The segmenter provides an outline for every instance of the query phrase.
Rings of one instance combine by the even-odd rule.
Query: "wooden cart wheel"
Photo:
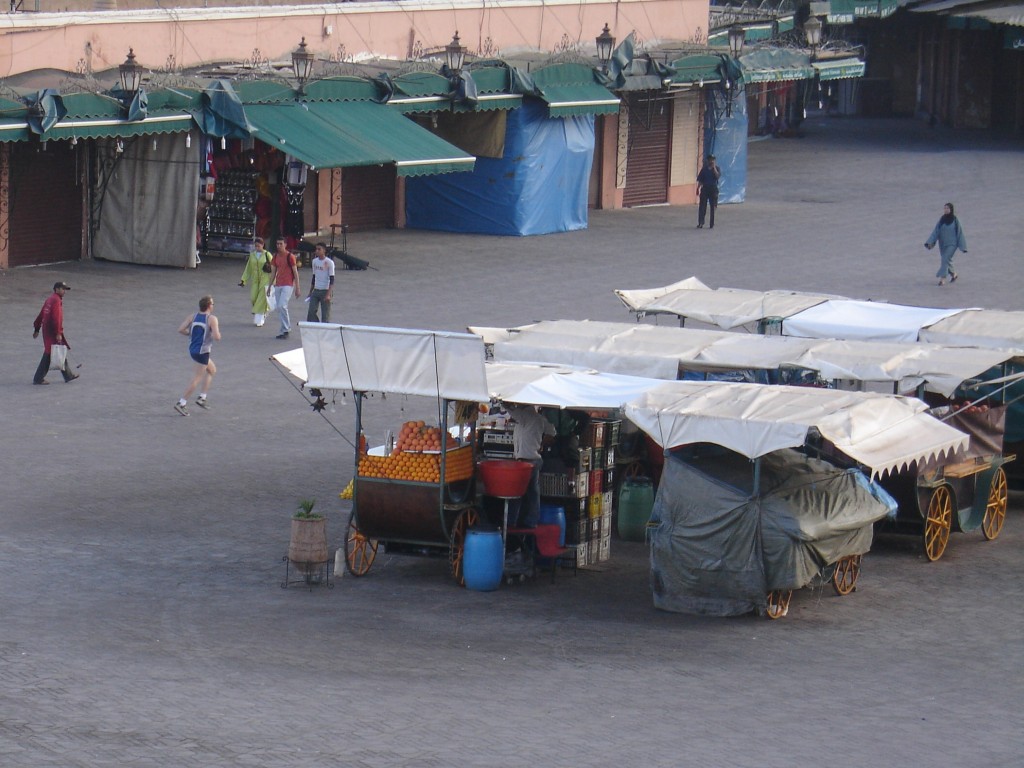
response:
[[[449,562],[452,575],[460,586],[464,586],[463,565],[464,546],[466,534],[469,528],[477,524],[479,520],[479,512],[474,508],[469,508],[459,514],[452,527],[449,545]]]
[[[923,538],[924,552],[929,561],[936,561],[942,556],[947,546],[951,528],[952,516],[952,496],[949,486],[941,485],[934,490],[929,502]]]
[[[766,614],[769,619],[774,620],[784,617],[788,612],[789,607],[793,592],[792,590],[774,590],[768,593],[767,599]]]
[[[993,540],[999,536],[1005,521],[1007,505],[1007,481],[1004,469],[999,466],[993,475],[989,492],[986,510],[982,523],[982,531],[986,540]]]
[[[836,593],[841,596],[845,596],[855,591],[861,567],[862,555],[854,555],[841,558],[836,564],[832,580],[832,585]]]
[[[354,509],[350,515],[345,542],[345,552],[346,568],[351,575],[359,577],[366,574],[374,562],[378,548],[377,540],[370,539],[359,532],[356,522]]]

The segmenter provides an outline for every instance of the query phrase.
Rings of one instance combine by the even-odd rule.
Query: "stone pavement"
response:
[[[990,544],[977,532],[954,535],[941,562],[926,564],[914,538],[877,540],[855,594],[839,599],[829,590],[802,590],[785,620],[701,618],[657,612],[651,604],[643,545],[613,541],[611,562],[602,569],[478,593],[454,587],[443,561],[381,554],[366,578],[340,577],[333,589],[280,589],[290,516],[300,497],[315,497],[327,511],[331,544],[339,544],[350,507],[336,496],[352,476],[352,405],[340,398],[324,420],[267,357],[299,343],[275,341],[276,325],[251,328],[239,261],[209,259],[195,272],[91,262],[8,271],[0,280],[3,499],[0,510],[0,766],[41,766],[737,766],[902,765],[1019,766],[1024,758],[1020,727],[1024,578],[1022,496],[1014,492],[1004,535]],[[334,320],[443,330],[560,318],[629,320],[611,289],[659,286],[695,274],[712,286],[803,289],[916,304],[1022,309],[1022,147],[983,136],[937,132],[913,122],[814,119],[806,123],[806,139],[755,142],[750,148],[747,203],[721,207],[716,230],[695,230],[695,207],[594,212],[588,231],[522,239],[399,231],[352,234],[349,249],[377,270],[340,273]],[[221,371],[210,393],[211,411],[182,418],[171,409],[191,370],[177,326],[204,292],[214,294],[224,338],[213,351]],[[41,345],[31,339],[31,321],[56,278],[68,280],[67,329],[83,377],[70,385],[29,386]],[[955,202],[970,244],[956,286],[934,286],[938,257],[921,246],[947,200]],[[424,403],[392,398],[370,402],[372,438],[423,411]]]

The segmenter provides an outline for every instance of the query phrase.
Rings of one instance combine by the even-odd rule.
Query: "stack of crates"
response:
[[[587,498],[586,523],[586,539],[583,538],[584,526],[579,525],[580,547],[586,542],[586,546],[578,549],[577,555],[579,564],[594,564],[610,560],[610,546],[615,493],[615,454],[618,443],[621,422],[616,420],[593,419],[581,436],[581,445],[590,449],[592,458],[589,476],[589,494]]]
[[[590,496],[590,486],[592,459],[592,451],[590,447],[580,447],[575,462],[563,472],[542,472],[540,476],[540,490],[543,503],[551,503],[556,504],[564,509],[566,520],[566,546],[576,547],[577,565],[587,565],[589,550],[589,528],[588,503]]]

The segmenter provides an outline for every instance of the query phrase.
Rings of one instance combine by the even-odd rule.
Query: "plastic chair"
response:
[[[551,578],[554,582],[559,564],[566,559],[571,558],[573,573],[577,573],[576,551],[574,547],[566,547],[560,546],[559,541],[561,530],[560,526],[552,524],[539,524],[533,528],[509,528],[507,532],[510,536],[515,535],[523,537],[524,542],[529,542],[533,553],[533,569],[536,573],[538,561],[551,562]]]

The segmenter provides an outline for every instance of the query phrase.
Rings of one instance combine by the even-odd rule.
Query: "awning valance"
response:
[[[831,0],[829,4],[830,8],[827,15],[827,21],[831,24],[852,24],[857,18],[886,18],[897,10],[899,6],[898,0]]]
[[[831,61],[822,61],[812,62],[812,65],[817,72],[820,80],[824,81],[828,80],[863,77],[865,70],[865,62],[855,58],[848,58]]]

